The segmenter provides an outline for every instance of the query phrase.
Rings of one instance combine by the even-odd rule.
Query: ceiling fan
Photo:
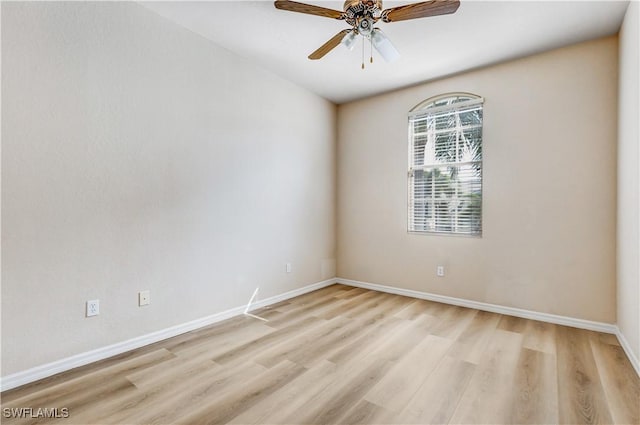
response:
[[[308,59],[315,60],[320,59],[341,43],[350,50],[354,48],[358,35],[363,36],[363,61],[362,66],[364,70],[364,40],[369,40],[371,46],[376,49],[386,61],[391,62],[399,57],[399,53],[381,30],[374,26],[378,21],[387,22],[396,22],[413,19],[455,13],[459,6],[459,0],[436,0],[420,2],[386,9],[382,9],[382,0],[345,0],[344,5],[344,12],[336,10],[308,4],[285,0],[274,1],[274,6],[278,9],[314,15],[346,21],[351,27],[338,33],[310,55]],[[374,58],[371,54],[371,63]]]

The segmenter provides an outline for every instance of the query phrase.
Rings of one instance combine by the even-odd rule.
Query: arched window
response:
[[[483,100],[480,96],[467,93],[450,93],[425,100],[412,109],[409,115],[409,159],[408,182],[409,191],[408,214],[408,231],[418,233],[442,233],[472,235],[480,236],[482,232],[482,146]]]

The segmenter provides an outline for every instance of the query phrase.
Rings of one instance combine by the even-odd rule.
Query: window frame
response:
[[[482,238],[484,227],[483,201],[484,195],[484,136],[483,132],[484,126],[484,98],[474,94],[466,92],[453,92],[442,94],[428,98],[415,106],[409,111],[407,124],[408,146],[407,188],[407,234]],[[480,199],[479,203],[480,221],[480,229],[478,233],[473,233],[437,230],[415,230],[415,221],[412,222],[412,218],[416,211],[412,212],[412,205],[415,210],[414,194],[412,192],[412,174],[415,170],[415,166],[413,163],[415,154],[414,149],[415,140],[414,135],[413,122],[415,117],[429,113],[458,110],[479,104],[483,112],[480,126],[481,136],[482,155],[479,161],[472,161],[480,164]],[[457,102],[450,102],[444,105],[433,106],[437,103],[447,99],[459,99],[464,98],[465,100]],[[459,166],[465,164],[461,162],[456,162],[452,163],[442,163],[442,166]],[[414,227],[412,231],[412,223]]]

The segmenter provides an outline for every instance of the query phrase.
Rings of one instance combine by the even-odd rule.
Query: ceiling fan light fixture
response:
[[[387,37],[374,25],[381,21],[386,23],[403,21],[455,13],[460,5],[460,0],[430,0],[383,9],[382,0],[345,0],[343,7],[344,11],[336,10],[290,0],[277,0],[273,3],[277,9],[300,13],[313,15],[345,21],[351,28],[342,30],[308,56],[309,60],[317,60],[322,58],[340,44],[353,51],[358,35],[363,36],[363,69],[364,67],[364,44],[367,39],[371,44],[387,62],[392,62],[398,59],[399,53]],[[373,62],[373,55],[370,60]]]
[[[356,36],[357,38],[355,31],[351,31],[345,35],[341,42],[347,49],[351,51],[354,49],[356,42]]]
[[[388,62],[393,62],[399,58],[399,53],[388,38],[384,34],[380,29],[377,28],[372,31],[371,37],[372,43],[374,47],[383,58]]]
[[[362,19],[358,20],[357,25],[357,29],[358,33],[366,37],[368,37],[371,33],[373,29],[373,25],[374,23],[372,19],[367,17]]]

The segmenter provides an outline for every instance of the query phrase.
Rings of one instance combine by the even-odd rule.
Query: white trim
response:
[[[629,360],[639,377],[640,377],[640,363],[636,355],[631,348],[628,342],[618,327],[616,327],[616,335],[619,341],[621,346],[626,354]]]
[[[409,117],[427,111],[431,112],[433,111],[437,112],[455,107],[459,105],[464,107],[465,106],[484,103],[484,98],[475,94],[462,92],[456,93],[448,93],[428,98],[415,106],[409,111]],[[460,97],[468,97],[469,100],[452,104],[434,107],[427,106],[443,99],[458,98]]]
[[[147,334],[111,345],[82,353],[0,378],[0,391],[5,391],[78,367],[101,360],[147,345],[213,324],[245,313],[246,306],[241,306],[208,316]],[[310,292],[317,290],[336,283],[336,279],[329,279],[258,301],[251,305],[251,310],[273,304]]]
[[[612,334],[617,334],[617,326],[613,324],[598,322],[539,312],[469,300],[424,292],[399,288],[377,284],[346,279],[337,278],[336,282],[351,286],[395,294],[409,297],[422,299],[454,305],[486,311],[556,324]]]
[[[437,114],[446,114],[450,115],[456,112],[469,112],[473,110],[481,109],[483,106],[483,99],[478,100],[468,101],[442,106],[422,109],[408,113],[409,121],[423,120]]]
[[[248,312],[264,307],[314,291],[337,283],[337,278],[332,278],[323,281],[312,284],[307,285],[303,287],[293,290],[287,292],[279,295],[274,296],[261,300],[255,301],[251,306]]]
[[[640,376],[640,362],[617,325],[601,322],[592,321],[516,308],[463,299],[424,292],[347,279],[336,278],[335,283],[410,297],[438,302],[518,317],[572,327],[616,335],[619,342],[636,373]]]
[[[278,295],[251,303],[251,311],[338,283],[345,285],[449,304],[518,317],[612,334],[616,335],[636,372],[640,375],[640,364],[624,336],[616,325],[515,308],[446,296],[341,278],[334,278],[312,284]],[[245,313],[246,306],[241,306],[202,318],[94,350],[69,357],[0,378],[0,391],[5,391],[78,367],[97,361],[213,324]]]

